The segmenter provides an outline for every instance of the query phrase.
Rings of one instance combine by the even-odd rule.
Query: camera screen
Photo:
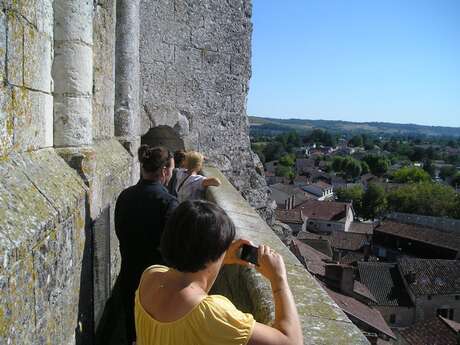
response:
[[[258,259],[257,261],[258,255],[258,248],[246,244],[242,246],[241,259],[254,264],[257,265],[258,265]]]

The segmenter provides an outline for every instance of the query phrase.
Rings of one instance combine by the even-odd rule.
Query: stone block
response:
[[[23,85],[23,66],[24,52],[23,48],[24,34],[24,26],[22,20],[13,13],[13,12],[9,11],[7,13],[8,28],[7,41],[7,70],[8,72],[7,79],[9,83],[14,85],[21,86]]]
[[[93,109],[93,136],[94,140],[111,138],[114,134],[114,104],[115,82],[114,68],[115,66],[115,9],[114,7],[115,1],[111,0],[99,3],[95,12],[93,21],[94,25],[94,33],[93,60],[94,66]]]
[[[0,299],[2,302],[0,306],[0,344],[34,344],[36,337],[35,331],[34,294],[34,281],[36,277],[31,256],[26,254],[21,259],[15,262],[6,270],[0,270]]]
[[[5,14],[6,13],[0,12],[0,80],[4,80],[6,73],[5,66],[6,68],[6,56],[7,38],[6,34],[7,30],[7,20]]]
[[[24,30],[24,86],[35,90],[39,90],[47,93],[51,93],[51,79],[52,57],[53,53],[51,39],[46,35],[38,32],[36,29],[29,25],[25,25]]]
[[[87,95],[92,95],[93,81],[93,53],[91,47],[81,44],[75,43],[61,43],[55,45],[55,55],[53,65],[53,70],[54,88],[56,94]]]
[[[79,146],[90,145],[92,142],[92,119],[91,115],[92,107],[92,98],[86,97],[68,97],[56,95],[54,97],[54,144],[56,147]]]
[[[14,147],[14,114],[9,101],[10,97],[9,90],[5,86],[1,85],[0,88],[0,160],[4,159],[13,151]]]
[[[9,246],[0,250],[5,255],[14,254],[15,248],[19,246],[31,246],[38,237],[40,232],[47,227],[52,225],[51,223],[57,216],[57,211],[42,194],[40,194],[34,185],[27,177],[22,170],[17,167],[14,163],[13,158],[11,158],[0,163],[0,210],[1,208],[0,227],[1,231],[10,241]],[[0,261],[0,269],[4,262]]]
[[[14,125],[14,146],[16,150],[22,151],[33,150],[41,148],[50,147],[53,145],[53,125],[52,121],[53,107],[53,99],[51,95],[33,91],[23,88],[12,87],[7,90],[7,103],[6,108],[9,114],[13,117]]]
[[[66,1],[54,1],[54,18],[55,26],[54,33],[55,31],[54,40],[57,41],[80,41],[88,45],[92,45],[93,41],[92,21],[93,11],[93,1],[64,0]]]
[[[39,32],[47,35],[48,37],[53,38],[54,15],[53,10],[53,6],[54,0],[39,0],[39,3],[36,8],[37,17],[37,21],[36,26]]]
[[[17,157],[14,161],[17,167],[22,170],[27,177],[36,187],[40,192],[58,211],[58,221],[63,222],[73,214],[73,210],[79,205],[84,197],[85,187],[78,175],[72,169],[63,169],[64,161],[53,152],[39,151],[39,154],[29,153],[25,153]],[[67,187],[65,189],[61,188],[63,184]]]
[[[164,25],[165,28],[163,32],[163,41],[167,43],[182,46],[189,46],[191,37],[191,30],[189,26],[185,24],[171,21]]]
[[[170,64],[174,62],[174,45],[169,44],[162,41],[154,35],[153,36],[141,39],[141,46],[147,46],[149,51],[146,51],[146,54],[142,54],[140,57],[141,64],[151,64],[156,61],[165,63]]]
[[[191,42],[194,47],[200,49],[207,49],[213,51],[217,51],[219,46],[219,42],[213,34],[213,29],[216,30],[218,29],[213,25],[212,26],[214,28],[210,28],[201,27],[192,31],[191,36]]]
[[[84,204],[76,207],[77,213],[62,223],[34,248],[33,253],[34,267],[37,273],[34,286],[35,290],[35,308],[38,344],[54,343],[65,344],[70,342],[74,337],[73,331],[77,324],[78,313],[81,263],[83,255],[84,229],[84,220],[78,220],[83,214]]]
[[[208,71],[213,73],[220,74],[230,73],[230,62],[231,56],[227,54],[218,53],[204,49],[202,53],[203,57],[203,65],[202,67],[204,71]]]

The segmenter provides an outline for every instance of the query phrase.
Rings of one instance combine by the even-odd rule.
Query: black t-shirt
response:
[[[136,289],[142,272],[149,266],[155,264],[164,264],[163,260],[159,251],[159,247],[162,233],[167,220],[172,212],[178,204],[177,199],[168,193],[168,191],[160,182],[156,182],[145,180],[140,180],[137,184],[126,189],[120,194],[116,203],[115,214],[115,229],[120,245],[120,250],[122,259],[121,268],[121,278],[133,288]]]

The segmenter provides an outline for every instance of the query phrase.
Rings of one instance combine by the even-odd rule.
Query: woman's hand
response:
[[[265,245],[260,245],[258,249],[258,260],[259,266],[255,268],[265,277],[269,280],[271,284],[273,289],[277,289],[281,285],[287,281],[286,270],[284,262],[282,256],[269,247]]]
[[[229,248],[228,249],[224,258],[223,264],[237,264],[247,266],[253,265],[246,261],[242,260],[238,255],[240,248],[245,244],[251,245],[254,246],[254,245],[251,241],[244,239],[240,239],[233,241]]]

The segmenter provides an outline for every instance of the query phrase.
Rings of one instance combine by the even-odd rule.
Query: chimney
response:
[[[330,265],[326,265],[325,270],[326,268],[326,277],[330,282],[331,286],[337,289],[342,293],[346,295],[352,295],[354,286],[354,267],[338,264],[332,264]]]

